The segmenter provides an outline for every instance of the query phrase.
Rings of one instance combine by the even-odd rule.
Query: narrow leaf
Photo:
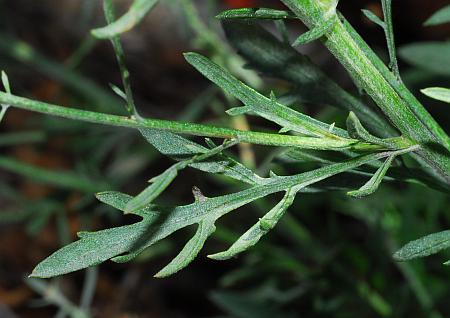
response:
[[[205,154],[209,149],[178,135],[168,132],[149,129],[140,129],[141,133],[147,141],[163,154],[178,160],[183,160],[194,155]],[[217,174],[221,174],[248,184],[256,184],[261,183],[263,179],[257,175],[252,171],[237,161],[227,156],[222,154],[203,162],[196,162],[189,164],[190,167],[206,172]]]
[[[383,146],[387,148],[396,148],[396,146],[389,143],[389,141],[382,139],[372,135],[365,129],[356,115],[352,112],[350,112],[346,122],[347,126],[347,130],[350,137],[370,143],[379,145]]]
[[[398,261],[405,261],[417,258],[425,257],[430,255],[435,254],[445,249],[450,248],[450,230],[434,233],[408,243],[399,250],[393,255],[394,259]]]
[[[292,45],[294,46],[306,44],[318,39],[325,35],[332,29],[335,24],[336,20],[336,16],[333,16],[327,20],[323,23],[317,26],[303,34],[296,39]]]
[[[227,114],[231,116],[237,116],[245,114],[251,112],[251,108],[246,106],[242,106],[244,107],[237,107],[231,108],[227,110],[226,111]]]
[[[234,9],[225,11],[216,16],[216,18],[224,20],[231,19],[267,19],[271,20],[288,19],[295,19],[297,18],[292,12],[267,8],[242,8],[238,9]]]
[[[95,192],[103,189],[107,189],[111,186],[104,182],[90,179],[86,177],[71,171],[63,171],[51,170],[32,165],[15,160],[5,156],[0,156],[0,169],[8,171],[25,177],[40,183],[52,185],[62,188],[69,189],[73,189],[89,193]]]
[[[235,193],[213,198],[208,198],[184,206],[163,208],[154,206],[148,206],[138,212],[142,217],[141,221],[133,224],[94,232],[81,233],[79,240],[70,244],[55,252],[36,266],[31,276],[43,278],[57,276],[101,263],[109,259],[117,262],[128,261],[147,248],[182,228],[207,220],[213,222],[228,213],[238,208],[258,199],[274,193],[285,191],[293,187],[300,189],[340,173],[388,156],[390,152],[371,154],[296,175],[271,179],[267,182]],[[105,201],[122,210],[131,199],[128,195],[117,193],[110,195],[104,193],[99,196]],[[409,150],[401,150],[398,154],[407,152]],[[267,227],[268,224],[263,222],[263,226]]]
[[[371,21],[376,24],[380,26],[380,27],[384,29],[386,26],[385,22],[383,21],[376,15],[371,11],[370,10],[362,9],[363,14]]]
[[[97,38],[102,39],[109,39],[122,33],[126,32],[130,30],[138,24],[155,5],[159,0],[134,0],[127,13],[114,22],[104,27],[95,29],[91,31],[92,35]]]
[[[257,244],[262,237],[275,227],[278,222],[292,204],[295,198],[297,191],[292,189],[289,189],[281,201],[271,210],[245,233],[226,251],[210,255],[208,255],[209,258],[217,260],[224,260],[229,259]]]
[[[135,197],[127,203],[125,209],[125,213],[131,213],[144,207],[148,205],[154,201],[172,182],[177,176],[178,172],[175,166],[172,166],[160,175],[152,180],[152,184],[145,189]]]
[[[238,143],[234,140],[229,142],[225,141],[221,146],[217,146],[210,141],[211,145],[213,148],[202,154],[194,156],[189,159],[177,163],[173,165],[164,172],[151,180],[152,184],[145,189],[128,203],[125,208],[125,213],[130,213],[143,208],[151,203],[169,186],[176,177],[179,171],[196,162],[200,162],[214,156],[220,154],[224,150]]]
[[[433,73],[449,77],[450,75],[450,65],[449,61],[450,51],[450,41],[445,42],[422,42],[409,44],[404,46],[399,49],[399,54],[402,59],[415,66]]]
[[[376,191],[381,183],[396,156],[392,155],[386,159],[386,160],[367,183],[363,185],[360,189],[348,192],[347,194],[352,197],[359,198],[370,195]]]
[[[425,21],[424,25],[427,26],[432,26],[441,24],[448,23],[450,22],[450,5],[447,5],[436,12],[428,19]]]
[[[1,71],[1,77],[2,83],[4,87],[6,92],[10,94],[11,94],[11,92],[9,80],[7,74],[3,71]]]
[[[382,116],[367,106],[360,100],[347,92],[330,78],[316,65],[312,63],[310,59],[293,48],[290,44],[282,42],[272,34],[257,24],[252,24],[235,21],[227,21],[223,26],[228,40],[236,49],[254,68],[268,76],[282,79],[291,83],[297,88],[293,93],[294,102],[305,102],[317,105],[322,104],[340,108],[349,111],[354,111],[369,129],[384,137],[395,134],[395,130]],[[340,134],[342,130],[333,129],[335,133]]]
[[[109,84],[114,93],[124,100],[127,101],[127,97],[125,92],[121,89],[115,85],[110,83],[111,84]]]
[[[400,75],[398,66],[397,55],[397,49],[395,45],[395,41],[393,24],[392,15],[392,0],[381,0],[385,26],[384,28],[387,44],[389,55],[390,60],[389,64],[389,68],[393,71],[398,81],[400,81]]]
[[[197,230],[195,234],[187,243],[179,254],[166,266],[156,274],[154,276],[158,278],[161,278],[169,276],[179,271],[185,267],[194,260],[202,248],[209,236],[215,231],[215,225],[207,219],[199,222]]]
[[[311,136],[328,136],[333,135],[328,132],[328,125],[296,111],[290,108],[262,95],[253,89],[247,86],[221,67],[202,55],[193,52],[184,54],[186,60],[198,70],[202,74],[217,85],[230,94],[243,102],[246,106],[251,107],[254,112],[260,116],[276,123],[283,127],[288,127],[292,130]],[[345,133],[336,130],[335,133],[345,136]]]
[[[431,88],[426,88],[421,90],[421,92],[427,96],[437,100],[445,102],[450,104],[450,89],[448,88],[434,87],[429,87]]]

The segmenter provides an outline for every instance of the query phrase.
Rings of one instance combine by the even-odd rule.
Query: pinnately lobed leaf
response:
[[[450,104],[450,90],[449,88],[435,87],[429,87],[431,88],[426,88],[421,90],[422,93],[427,96],[437,100],[445,102]]]
[[[393,258],[398,261],[405,261],[417,258],[424,257],[437,253],[445,249],[450,248],[450,230],[434,233],[408,243],[399,250],[393,255]]]
[[[110,259],[116,262],[128,262],[144,250],[178,230],[194,224],[205,226],[200,228],[194,237],[175,259],[177,260],[159,275],[163,276],[178,271],[189,263],[197,253],[198,248],[203,245],[205,239],[213,229],[212,224],[222,216],[257,199],[293,188],[297,191],[335,175],[393,154],[393,152],[384,152],[364,155],[344,162],[333,164],[297,175],[271,178],[263,184],[259,184],[238,192],[213,198],[204,198],[188,205],[175,207],[161,207],[150,205],[133,213],[142,217],[141,221],[133,224],[99,231],[78,233],[80,239],[60,249],[38,264],[30,276],[44,278],[53,277],[96,265]],[[99,200],[120,210],[124,211],[127,204],[133,197],[117,192],[106,192],[96,195]],[[274,217],[265,218],[260,224],[262,230],[267,231],[273,226],[283,209],[273,209]],[[406,149],[396,152],[399,154],[406,153],[414,149]]]

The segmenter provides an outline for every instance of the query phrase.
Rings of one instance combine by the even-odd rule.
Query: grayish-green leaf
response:
[[[371,11],[366,9],[362,9],[363,14],[371,21],[376,24],[380,26],[380,27],[384,29],[386,26],[386,24],[376,15]]]
[[[297,38],[292,45],[294,46],[306,44],[318,39],[327,34],[333,27],[336,21],[336,16],[332,16],[326,21],[322,24],[321,24],[306,32]]]
[[[108,39],[130,30],[140,22],[146,15],[155,5],[159,0],[134,0],[127,13],[114,22],[104,27],[95,29],[91,31],[92,35],[97,38],[102,39]]]
[[[390,155],[386,160],[380,167],[367,183],[357,190],[346,192],[349,196],[357,198],[361,198],[369,195],[373,193],[377,190],[384,178],[395,157],[394,155]]]
[[[294,97],[302,102],[317,104],[324,104],[355,112],[368,128],[383,137],[396,134],[395,130],[379,114],[368,107],[361,101],[348,93],[328,77],[319,67],[312,63],[308,57],[303,55],[286,43],[282,42],[258,25],[235,21],[223,23],[226,35],[231,44],[236,48],[243,57],[249,61],[251,66],[267,75],[283,79],[295,85]]]
[[[124,98],[127,103],[126,107],[127,111],[130,116],[134,116],[140,118],[135,106],[133,94],[131,89],[130,74],[126,65],[124,52],[119,35],[111,36],[111,42],[113,46],[117,61],[119,66],[122,82],[124,88],[125,98]],[[115,14],[113,5],[112,0],[104,0],[104,12],[106,20],[109,25],[113,24],[115,20]],[[124,95],[113,88],[113,89],[119,96]]]
[[[0,156],[0,169],[21,175],[37,182],[56,186],[61,188],[78,190],[89,193],[96,192],[102,189],[107,189],[110,187],[107,183],[97,180],[91,180],[86,177],[70,171],[59,171],[51,170],[35,166],[12,159],[5,156]]]
[[[271,20],[288,19],[296,19],[297,17],[291,12],[282,10],[278,10],[267,8],[242,8],[238,9],[234,9],[225,11],[216,16],[216,18],[224,20],[235,19],[267,19]]]
[[[187,243],[179,254],[166,266],[162,269],[156,274],[153,276],[160,278],[166,277],[171,275],[179,271],[191,263],[198,254],[202,248],[209,236],[215,231],[214,220],[211,221],[206,219],[199,222],[197,230],[195,234]]]
[[[121,89],[115,85],[110,83],[110,86],[114,93],[124,100],[127,101],[127,97],[125,92]]]
[[[9,80],[7,74],[3,71],[1,71],[1,77],[2,83],[4,87],[6,92],[9,93],[11,93],[11,90]]]
[[[172,182],[176,178],[178,171],[175,165],[174,165],[152,180],[152,184],[142,191],[138,195],[128,202],[125,208],[125,213],[131,213],[134,211],[141,209],[154,201]]]
[[[204,200],[200,200],[188,205],[171,208],[162,208],[151,205],[135,213],[143,217],[141,221],[133,224],[104,230],[96,232],[88,232],[80,233],[80,239],[58,250],[36,266],[31,276],[45,278],[64,274],[101,263],[109,259],[118,262],[128,261],[147,248],[182,228],[208,220],[212,223],[224,215],[240,207],[258,199],[274,193],[285,191],[293,187],[300,189],[345,171],[391,155],[391,151],[366,155],[346,161],[296,175],[270,179],[265,184],[257,185],[235,193]],[[99,195],[101,200],[123,211],[126,205],[133,197],[118,193],[104,193]],[[410,150],[402,150],[403,154]]]
[[[450,77],[450,41],[445,42],[422,42],[410,44],[403,46],[399,49],[399,54],[402,59],[415,66],[436,74]]]
[[[3,71],[1,71],[1,77],[2,83],[6,92],[10,94],[11,92],[9,81],[7,74]],[[0,123],[4,117],[4,116],[10,105],[5,104],[1,104],[0,115]]]
[[[426,26],[432,26],[441,24],[448,23],[450,22],[450,5],[447,5],[436,12],[428,19],[424,22],[425,27]]]
[[[445,102],[450,104],[450,90],[449,88],[435,87],[429,87],[431,88],[426,88],[421,90],[422,93],[434,99]]]
[[[434,233],[408,243],[399,250],[393,255],[394,259],[398,261],[405,261],[417,258],[424,257],[437,253],[445,249],[450,248],[450,230]]]
[[[247,106],[240,106],[242,107],[237,107],[231,108],[227,110],[226,111],[227,114],[231,116],[237,116],[250,113],[252,110],[252,108]]]
[[[346,122],[347,126],[347,130],[350,137],[370,143],[380,145],[390,149],[395,149],[397,146],[384,139],[379,138],[370,134],[363,126],[357,116],[352,112],[350,112]]]
[[[276,123],[283,127],[287,127],[294,131],[310,136],[320,137],[333,135],[328,132],[328,125],[296,111],[290,108],[260,94],[256,91],[243,83],[221,67],[200,54],[194,53],[185,53],[185,59],[206,77],[227,92],[243,102],[246,106],[251,107],[254,112],[260,116]],[[345,137],[346,133],[339,130],[335,130],[336,135]]]
[[[153,183],[126,204],[125,213],[130,213],[143,208],[153,202],[172,182],[176,177],[179,171],[185,168],[189,165],[197,162],[201,162],[209,158],[217,155],[227,148],[237,144],[237,141],[225,141],[222,145],[218,146],[212,144],[213,149],[208,150],[204,153],[194,156],[189,159],[179,162],[173,165],[161,174],[154,178],[149,182]]]
[[[232,245],[226,251],[210,255],[208,255],[209,258],[217,260],[224,260],[229,259],[257,244],[262,237],[275,227],[278,222],[292,204],[298,191],[293,189],[288,189],[282,200],[247,231]]]
[[[163,154],[178,160],[183,160],[196,155],[206,153],[209,149],[178,135],[168,132],[158,130],[146,129],[139,130],[145,139]],[[217,158],[213,158],[208,161],[191,163],[189,166],[196,169],[207,172],[212,173],[222,174],[231,178],[250,184],[254,184],[261,183],[263,179],[237,161],[225,155],[218,155]]]
[[[398,66],[397,55],[397,49],[395,45],[395,41],[393,24],[392,15],[392,0],[381,0],[385,26],[384,28],[388,49],[390,61],[389,64],[389,68],[392,70],[398,81],[400,81],[400,75]]]

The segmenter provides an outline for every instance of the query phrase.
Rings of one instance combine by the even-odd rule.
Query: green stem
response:
[[[339,150],[370,151],[383,150],[380,146],[364,143],[354,139],[339,139],[307,137],[248,131],[198,124],[156,119],[139,119],[89,111],[50,104],[0,92],[0,103],[10,104],[15,107],[45,114],[77,120],[100,124],[115,126],[128,127],[137,129],[142,128],[170,131],[176,133],[207,137],[225,138],[228,139],[234,138],[242,142],[265,145],[298,147],[307,149],[328,150]]]
[[[389,65],[396,77],[400,80],[400,76],[397,59],[395,43],[393,26],[392,17],[392,0],[381,0],[385,26],[384,29],[386,37],[389,55],[390,59],[390,63]]]
[[[397,80],[395,75],[384,70],[385,66],[381,67],[377,57],[365,46],[361,44],[361,40],[356,32],[349,32],[349,28],[344,19],[336,19],[335,25],[324,38],[323,42],[330,51],[343,65],[352,76],[360,84],[392,122],[406,138],[413,140],[422,145],[421,149],[416,154],[421,164],[426,166],[428,172],[445,184],[450,185],[450,139],[436,122],[423,107],[408,93],[406,88]],[[332,9],[328,10],[336,0],[282,0],[308,27],[313,28],[326,22],[331,14],[335,14]],[[394,86],[393,81],[397,82]]]

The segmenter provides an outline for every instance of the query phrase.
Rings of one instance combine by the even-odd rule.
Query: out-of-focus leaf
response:
[[[2,83],[4,87],[6,92],[9,93],[11,93],[11,90],[9,80],[7,75],[3,70],[1,73],[1,77]]]
[[[441,24],[448,23],[450,22],[450,5],[447,5],[436,12],[428,19],[424,22],[425,27],[426,26],[432,26]]]
[[[384,29],[386,26],[385,22],[383,21],[376,15],[371,11],[370,10],[362,9],[363,14],[371,21],[376,24],[380,26],[380,27]]]
[[[161,153],[177,160],[182,160],[195,155],[206,153],[208,149],[192,141],[178,135],[169,132],[147,129],[141,129],[140,131],[144,138],[157,149]],[[191,167],[203,171],[217,174],[221,174],[248,184],[256,184],[261,183],[263,179],[237,161],[229,157],[219,153],[213,160],[207,160],[203,162],[195,162],[188,165]]]
[[[69,88],[74,92],[82,96],[91,103],[93,103],[99,111],[110,112],[112,110],[117,111],[118,109],[122,110],[121,101],[108,91],[104,89],[94,81],[84,76],[62,64],[48,58],[24,41],[19,40],[7,34],[0,33],[0,52],[46,75]]]
[[[134,0],[127,13],[114,22],[104,27],[98,28],[91,31],[92,35],[97,38],[102,39],[109,39],[122,33],[126,32],[130,30],[138,24],[155,5],[159,0]]]
[[[445,42],[422,42],[410,44],[400,47],[399,52],[400,57],[407,62],[415,66],[436,74],[450,77],[450,41]]]
[[[34,166],[11,159],[7,157],[0,156],[0,169],[1,169],[27,177],[38,182],[57,186],[62,188],[79,190],[81,191],[90,193],[99,191],[101,189],[106,189],[110,186],[104,182],[92,180],[86,177],[83,177],[78,174],[68,171],[55,171]]]
[[[430,97],[437,100],[445,102],[450,104],[450,89],[448,88],[434,87],[429,87],[431,88],[422,89],[421,92],[429,97]]]

